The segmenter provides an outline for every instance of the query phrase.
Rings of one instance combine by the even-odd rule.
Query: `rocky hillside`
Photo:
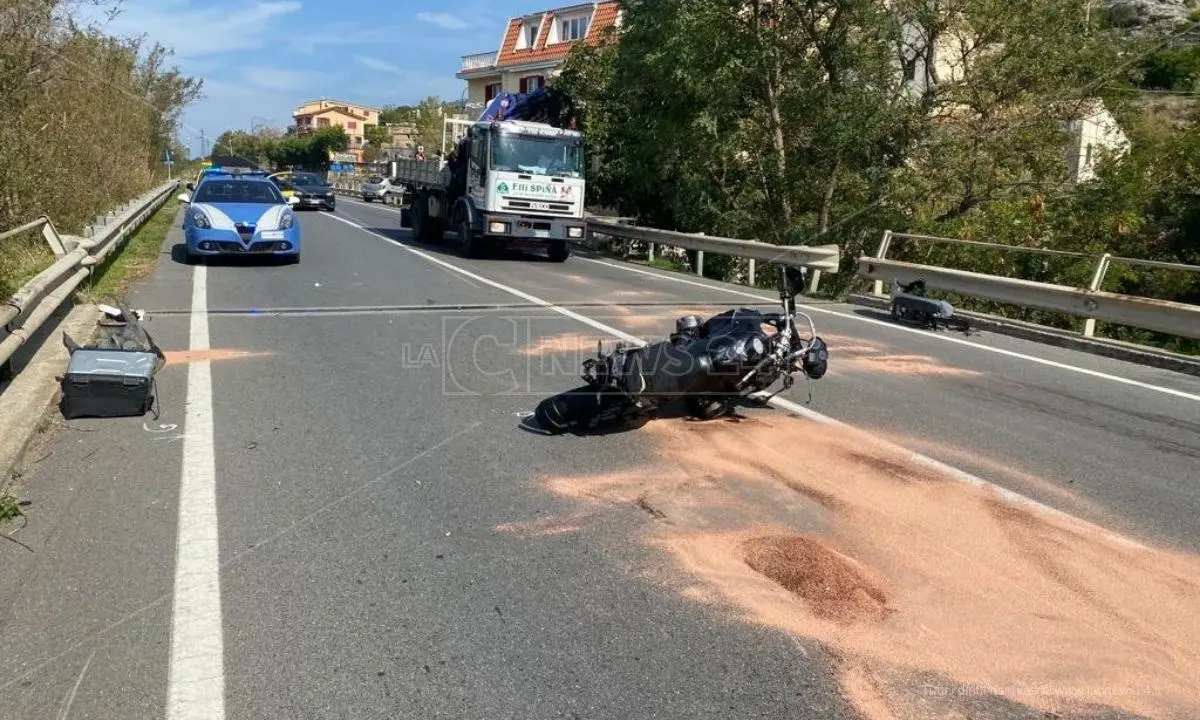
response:
[[[1188,22],[1194,12],[1200,5],[1199,0],[1102,0],[1113,23],[1133,30],[1168,31],[1176,30],[1180,24]]]

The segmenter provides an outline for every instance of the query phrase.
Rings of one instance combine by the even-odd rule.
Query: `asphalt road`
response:
[[[678,315],[758,302],[741,289],[576,255],[563,265],[528,259],[461,260],[450,248],[416,247],[392,210],[342,199],[337,215],[303,214],[304,258],[298,266],[215,264],[198,271],[173,260],[170,235],[158,269],[130,301],[150,312],[149,330],[173,360],[160,374],[161,417],[60,423],[35,450],[40,461],[20,482],[29,522],[0,548],[0,608],[6,650],[0,658],[0,717],[24,718],[166,718],[169,699],[223,681],[216,706],[229,718],[814,718],[871,715],[835,650],[715,602],[695,602],[694,576],[648,540],[664,527],[732,528],[743,519],[712,508],[628,502],[602,478],[663,472],[663,450],[639,431],[588,437],[547,438],[520,430],[519,421],[544,395],[573,386],[576,362],[602,332],[561,310],[646,338],[664,333]],[[900,329],[852,307],[819,304],[812,316],[832,350],[831,372],[813,390],[812,408],[1054,507],[1135,537],[1187,551],[1200,550],[1200,380],[986,333],[965,339]],[[180,535],[181,478],[212,476],[219,555],[208,561]],[[831,521],[818,497],[754,497],[756,518],[817,534]],[[940,706],[982,717],[1044,717],[1041,712],[997,696],[941,694]],[[179,590],[177,556],[219,577],[219,608]],[[208,353],[184,354],[196,341],[194,281],[204,279]],[[203,666],[205,649],[186,646],[215,627],[222,643]],[[196,398],[198,358],[211,368],[211,392]],[[901,680],[909,688],[955,685],[956,679]],[[211,449],[186,435],[211,425]],[[821,449],[797,440],[796,464]],[[189,612],[199,623],[180,631],[179,616]],[[807,388],[799,383],[790,397],[805,403]]]

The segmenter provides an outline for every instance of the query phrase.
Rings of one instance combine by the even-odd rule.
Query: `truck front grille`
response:
[[[530,212],[566,216],[574,216],[574,207],[571,203],[546,202],[511,199],[505,199],[503,209],[518,212],[526,213]]]

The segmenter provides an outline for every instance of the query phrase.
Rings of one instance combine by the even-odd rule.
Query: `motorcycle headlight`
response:
[[[279,228],[285,230],[291,228],[294,222],[294,214],[289,210],[284,212],[280,221]]]
[[[197,210],[192,213],[192,222],[195,227],[202,229],[211,229],[211,224],[206,215],[201,211]]]

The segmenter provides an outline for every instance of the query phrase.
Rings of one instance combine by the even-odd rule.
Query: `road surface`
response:
[[[743,426],[693,430],[681,421],[599,436],[549,438],[520,430],[520,420],[543,396],[573,386],[578,362],[610,328],[648,338],[664,334],[678,315],[771,302],[771,294],[576,254],[565,265],[527,259],[462,260],[448,248],[415,245],[392,209],[343,200],[336,214],[303,213],[304,257],[299,266],[182,265],[172,232],[156,272],[130,299],[172,361],[159,375],[160,417],[57,423],[30,455],[37,461],[19,484],[28,522],[0,547],[5,652],[0,659],[0,717],[40,718],[834,718],[926,715],[952,710],[985,717],[1045,717],[1042,707],[1010,690],[967,691],[995,670],[947,646],[927,658],[892,631],[887,658],[861,651],[862,608],[834,604],[851,624],[813,622],[779,595],[748,596],[744,565],[717,566],[725,545],[695,545],[758,523],[837,541],[886,576],[893,624],[926,593],[953,593],[887,553],[922,533],[940,534],[947,558],[973,558],[969,586],[1009,572],[1017,593],[1043,593],[1024,565],[988,565],[988,550],[969,545],[987,523],[938,483],[912,508],[888,494],[912,469],[830,435],[857,470],[831,457],[817,431],[787,424],[776,409],[747,409]],[[812,316],[832,350],[831,368],[806,407],[1096,525],[1161,548],[1184,567],[1172,592],[1193,593],[1191,555],[1200,548],[1200,379],[995,335],[936,335],[895,326],[864,309],[817,303]],[[1065,707],[1104,707],[1115,718],[1163,707],[1116,689],[1114,677],[1077,668],[1058,683],[1104,682],[1111,691]],[[864,532],[854,498],[868,498],[908,528],[885,541]],[[1157,646],[1145,661],[1186,686],[1196,682],[1194,659]],[[787,437],[770,458],[721,462],[757,431]],[[765,466],[771,481],[736,483],[738,463]],[[1000,642],[1003,626],[979,619],[961,627],[986,627]],[[1175,686],[1143,695],[1169,705]],[[848,590],[857,597],[874,585],[860,578]],[[826,482],[822,492],[780,489]],[[1175,617],[1185,639],[1196,620]],[[802,381],[787,395],[808,402]],[[1162,572],[1142,582],[1151,596]]]

